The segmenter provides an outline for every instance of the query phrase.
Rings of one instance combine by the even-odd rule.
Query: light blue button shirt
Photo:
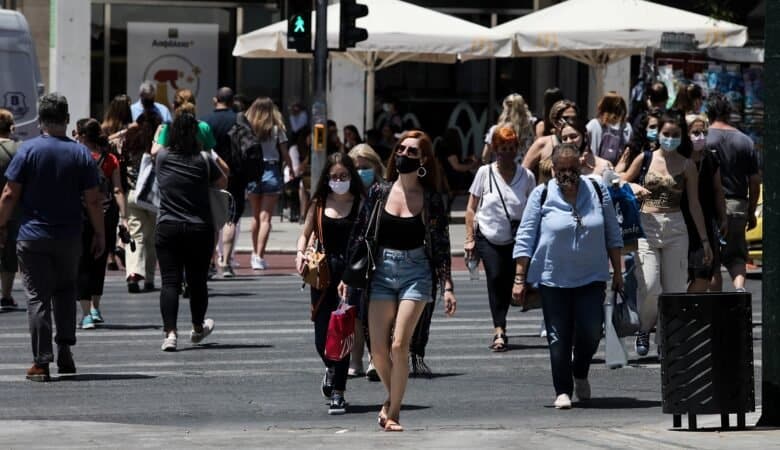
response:
[[[575,209],[565,200],[554,178],[547,185],[547,197],[540,209],[541,195],[545,185],[537,186],[531,194],[516,236],[516,241],[513,253],[514,258],[531,257],[526,276],[526,281],[552,287],[569,288],[583,286],[593,282],[609,280],[609,267],[608,248],[621,248],[623,244],[621,229],[607,189],[599,183],[603,196],[602,207],[598,206],[599,198],[592,182],[588,178],[580,177]]]
[[[160,115],[163,123],[172,123],[172,118],[169,109],[165,105],[155,102],[155,107]],[[143,107],[139,100],[131,105],[131,110],[132,120],[135,121],[143,112]]]

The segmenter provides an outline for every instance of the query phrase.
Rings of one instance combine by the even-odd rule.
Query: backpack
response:
[[[616,130],[608,126],[602,126],[602,132],[601,139],[596,156],[598,156],[609,161],[613,166],[616,165],[626,147],[625,137],[624,133],[626,125],[624,122],[620,128]]]
[[[264,171],[264,163],[262,143],[255,134],[248,121],[243,113],[239,113],[236,118],[236,122],[228,133],[230,141],[230,150],[227,155],[225,160],[229,167],[231,175],[235,176],[245,181],[260,180]]]

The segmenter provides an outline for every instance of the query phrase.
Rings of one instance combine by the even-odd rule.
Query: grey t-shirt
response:
[[[212,220],[210,211],[208,190],[210,183],[219,178],[221,174],[220,170],[211,157],[204,158],[203,153],[186,154],[171,152],[166,148],[158,152],[156,156],[155,168],[160,194],[160,206],[158,212],[157,223],[170,222],[200,224],[211,224]]]
[[[707,148],[713,150],[719,159],[721,176],[725,197],[729,199],[741,199],[746,200],[748,196],[749,177],[758,173],[758,159],[753,142],[748,136],[738,130],[724,130],[710,127],[707,138]]]

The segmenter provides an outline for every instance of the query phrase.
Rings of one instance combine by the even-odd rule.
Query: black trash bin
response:
[[[659,317],[661,328],[661,361],[663,413],[673,414],[673,426],[678,429],[681,425],[681,414],[687,414],[689,429],[696,430],[696,416],[704,414],[720,414],[722,427],[729,428],[729,414],[736,414],[738,428],[745,428],[745,413],[755,411],[751,294],[747,293],[715,293],[685,294],[662,294],[659,299]]]

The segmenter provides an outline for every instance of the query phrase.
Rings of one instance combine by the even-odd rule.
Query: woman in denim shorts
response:
[[[450,272],[451,265],[448,221],[444,203],[439,192],[439,167],[434,155],[430,138],[422,131],[407,131],[400,138],[388,163],[387,172],[388,183],[374,185],[353,229],[350,255],[363,244],[368,223],[376,205],[376,221],[371,227],[377,226],[375,269],[371,278],[368,291],[368,320],[372,359],[381,380],[389,395],[378,415],[378,424],[386,431],[404,431],[399,422],[401,405],[409,375],[409,345],[416,325],[426,305],[435,299],[437,286],[442,288],[446,314],[454,315],[456,304]],[[339,288],[340,295],[347,296],[347,286],[342,282]]]
[[[251,228],[253,249],[250,263],[253,270],[264,270],[268,268],[267,264],[263,258],[271,229],[271,218],[277,204],[283,186],[282,169],[282,162],[292,167],[287,147],[287,139],[282,116],[278,109],[271,99],[266,97],[261,97],[256,100],[245,113],[246,117],[262,146],[264,163],[264,172],[259,180],[250,180],[247,186],[248,197],[252,208],[253,219]]]

